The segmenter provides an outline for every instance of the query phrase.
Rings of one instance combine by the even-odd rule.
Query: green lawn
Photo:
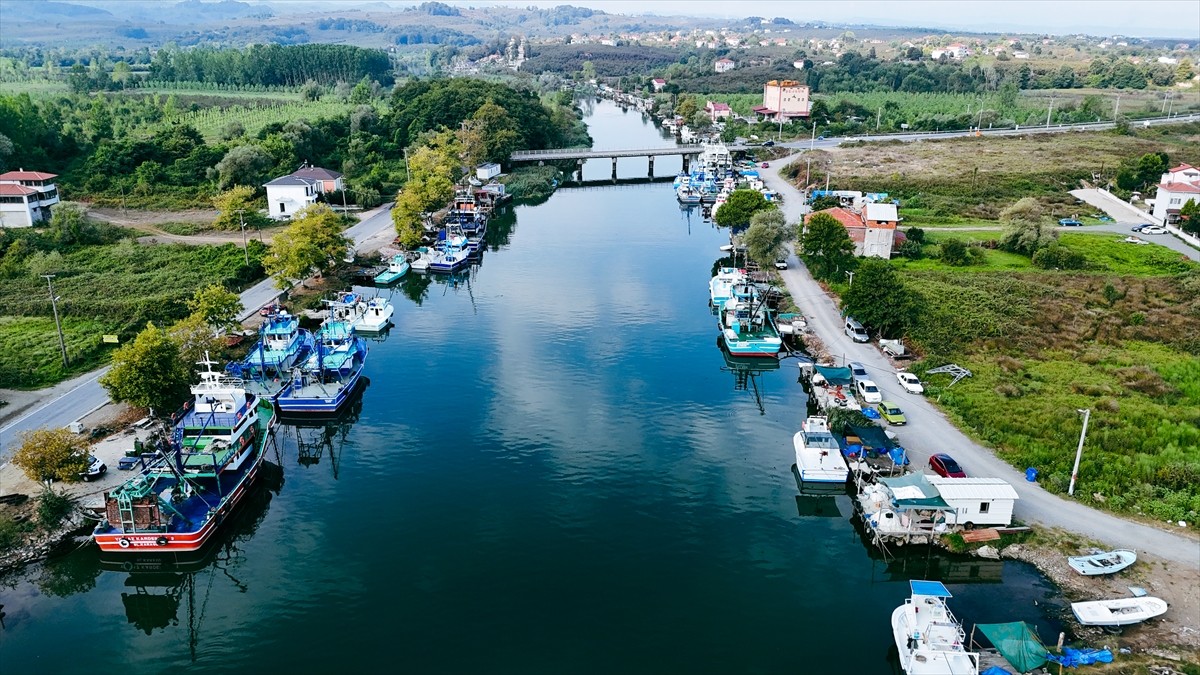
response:
[[[88,371],[107,361],[112,350],[116,345],[102,343],[102,335],[116,332],[123,326],[121,321],[108,321],[67,316],[62,318],[64,336],[70,365],[64,368],[54,320],[50,317],[24,317],[0,316],[0,388],[33,389],[53,384]]]

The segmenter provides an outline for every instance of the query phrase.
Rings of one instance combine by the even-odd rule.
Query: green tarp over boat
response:
[[[927,481],[923,473],[913,473],[898,477],[880,477],[878,481],[887,486],[892,493],[897,510],[955,510],[944,501],[935,487]]]
[[[852,373],[849,367],[845,367],[839,368],[817,365],[814,368],[817,373],[821,375],[832,385],[850,386],[852,383]]]
[[[1047,649],[1041,642],[1034,630],[1025,621],[996,624],[978,624],[977,627],[992,643],[1003,657],[1021,673],[1028,672],[1046,663]]]
[[[882,452],[890,448],[892,444],[886,436],[883,429],[877,426],[858,426],[850,424],[848,427],[862,442],[865,447]]]

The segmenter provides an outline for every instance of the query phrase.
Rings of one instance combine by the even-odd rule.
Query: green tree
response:
[[[503,162],[524,143],[524,138],[512,117],[506,109],[489,99],[473,114],[472,119],[479,123],[479,132],[483,140],[483,158],[492,162]]]
[[[1072,250],[1064,246],[1055,243],[1039,249],[1033,255],[1031,261],[1034,266],[1045,269],[1071,270],[1084,268],[1087,260],[1083,254]]]
[[[744,189],[734,191],[728,198],[726,202],[719,207],[713,217],[716,224],[721,227],[742,227],[749,224],[752,217],[756,212],[773,207],[766,200],[761,193],[755,190]]]
[[[47,232],[50,239],[57,245],[61,247],[67,247],[86,244],[97,243],[99,236],[96,226],[87,216],[86,210],[81,204],[73,202],[63,202],[54,207]]]
[[[972,260],[966,245],[962,240],[955,238],[950,238],[942,241],[940,248],[939,258],[943,262],[949,265],[958,267],[970,265]]]
[[[21,444],[13,455],[12,462],[31,480],[38,482],[50,480],[66,481],[70,482],[79,480],[79,475],[88,467],[88,448],[85,438],[62,428],[56,429],[41,428],[26,432],[21,435]]]
[[[1009,226],[1000,241],[1000,248],[1013,253],[1031,256],[1040,249],[1057,241],[1057,232],[1043,223],[1043,210],[1041,204],[1035,198],[1027,197],[1000,211],[1000,219]]]
[[[692,96],[682,96],[679,100],[675,108],[675,115],[682,117],[686,120],[690,120],[700,108],[697,102]]]
[[[166,331],[150,323],[133,341],[114,351],[111,370],[99,379],[113,401],[127,402],[136,407],[153,409],[161,413],[172,411],[186,395],[188,390],[189,370],[182,360],[179,348]]]
[[[196,315],[216,333],[223,332],[237,325],[236,317],[243,308],[242,303],[238,295],[218,284],[213,284],[204,288],[197,290],[187,304],[190,311]]]
[[[889,261],[877,258],[866,258],[860,262],[850,287],[842,297],[844,310],[868,327],[878,332],[882,337],[899,337],[913,320],[916,303],[914,296],[903,283]]]
[[[123,85],[133,77],[131,68],[127,62],[123,61],[117,61],[113,67],[111,76],[113,81],[117,82]]]
[[[1184,231],[1193,234],[1200,234],[1200,207],[1194,198],[1190,198],[1180,209],[1180,228]]]
[[[742,240],[747,249],[749,257],[764,267],[769,267],[780,255],[783,245],[787,241],[789,234],[783,213],[776,207],[755,212],[751,218],[749,229],[742,235]]]
[[[264,266],[268,274],[274,276],[282,286],[294,279],[302,280],[314,273],[325,273],[333,269],[345,255],[352,243],[342,233],[343,226],[340,218],[325,204],[316,204],[302,210],[289,226],[276,236],[270,250],[264,260]]]
[[[907,229],[905,233],[907,240],[911,241],[917,244],[925,244],[925,231],[921,228],[913,226]]]
[[[453,197],[454,191],[455,144],[447,143],[440,146],[422,146],[409,153],[410,178],[397,197],[395,206],[392,211],[392,218],[402,245],[410,248],[419,242],[423,232],[423,221],[427,214],[443,206]]]
[[[200,362],[219,355],[223,347],[223,339],[214,331],[212,326],[197,312],[171,325],[168,331],[170,338],[178,347],[181,361],[188,369],[189,375],[193,375],[200,370]]]
[[[830,281],[835,280],[843,271],[852,269],[854,265],[854,245],[845,228],[837,219],[826,213],[819,212],[811,215],[800,237],[803,258],[815,278]]]
[[[246,185],[236,185],[214,196],[212,202],[218,213],[217,217],[213,224],[216,229],[224,230],[237,231],[242,228],[243,222],[248,232],[259,228],[269,225],[271,221],[261,213],[254,195],[255,189]]]
[[[255,144],[247,144],[234,147],[228,151],[215,167],[219,177],[219,185],[222,189],[235,185],[259,185],[264,182],[275,163],[274,157],[264,148]]]

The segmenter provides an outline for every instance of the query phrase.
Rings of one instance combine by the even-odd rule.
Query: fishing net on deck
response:
[[[1026,673],[1046,663],[1048,651],[1032,628],[1024,621],[998,624],[978,624],[977,627],[997,649],[1001,655],[1021,673]]]

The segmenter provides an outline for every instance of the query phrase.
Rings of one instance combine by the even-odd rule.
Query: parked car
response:
[[[772,147],[775,145],[775,141],[771,140],[768,140],[762,143],[763,148],[764,147]]]
[[[765,168],[769,168],[769,163],[764,161],[760,164],[760,168],[767,169]]]
[[[846,365],[851,369],[852,374],[852,378],[854,381],[863,380],[868,380],[869,378],[864,365],[858,362],[851,362]]]
[[[855,389],[859,397],[866,403],[878,403],[882,401],[882,396],[881,392],[875,383],[870,380],[864,379],[855,381]]]
[[[932,455],[929,461],[929,466],[934,472],[940,476],[950,478],[966,478],[967,476],[965,472],[957,462],[950,456],[944,453],[940,453]]]
[[[778,258],[774,264],[776,269],[783,270],[788,269],[788,263],[786,258]]]
[[[1145,245],[1150,243],[1137,237],[1132,236],[1128,236],[1121,240],[1127,243]]]
[[[266,317],[279,312],[284,308],[277,302],[262,307],[259,311],[260,316]]]
[[[847,316],[845,322],[844,330],[847,336],[851,337],[855,342],[865,343],[870,341],[870,337],[863,325],[852,317]]]
[[[826,140],[826,136],[824,135],[819,135],[821,136],[817,136],[815,140],[819,140],[821,141]]]
[[[1084,225],[1079,220],[1072,218],[1064,218],[1059,220],[1059,226],[1068,226],[1076,227]]]
[[[906,425],[906,418],[902,410],[893,403],[886,401],[881,401],[877,406],[877,410],[883,419],[892,425]]]
[[[1168,231],[1163,227],[1155,225],[1151,225],[1144,227],[1139,231],[1143,234],[1153,235],[1157,235],[1166,234]]]
[[[896,375],[898,382],[908,393],[919,394],[923,393],[923,386],[919,379],[913,374],[903,371],[898,371]]]
[[[93,455],[89,455],[89,461],[87,469],[80,473],[80,478],[86,482],[96,479],[104,475],[107,470],[106,466],[100,459]]]
[[[1140,232],[1144,228],[1153,226],[1150,224],[1139,224],[1132,227],[1131,230],[1133,232]]]

